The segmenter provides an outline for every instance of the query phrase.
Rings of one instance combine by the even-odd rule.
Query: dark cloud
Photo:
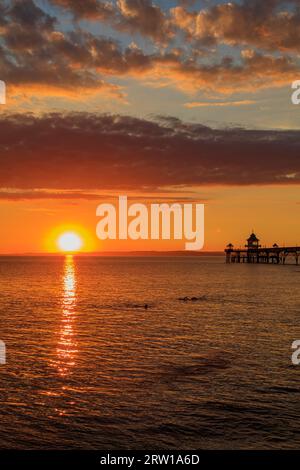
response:
[[[38,190],[24,190],[8,188],[9,189],[0,189],[0,200],[10,201],[45,200],[43,199],[52,200],[91,200],[98,200],[104,197],[103,195],[91,192],[73,191],[60,191]]]
[[[115,9],[113,5],[107,1],[95,0],[86,0],[82,1],[74,0],[52,0],[52,3],[59,6],[71,11],[75,16],[76,19],[80,19],[84,18],[94,20],[108,20],[114,17],[115,13]]]
[[[33,87],[37,90],[44,86],[50,94],[53,88],[66,93],[73,92],[79,89],[84,92],[101,91],[112,93],[116,96],[122,97],[121,88],[108,82],[104,75],[128,75],[139,76],[151,71],[155,66],[155,56],[145,54],[136,47],[122,48],[118,42],[110,38],[98,36],[79,29],[63,32],[56,28],[56,20],[37,7],[32,0],[18,0],[11,9],[6,10],[7,21],[1,31],[2,43],[0,47],[0,57],[1,79],[6,81],[9,86],[28,87]],[[159,53],[157,58],[161,58]]]
[[[170,22],[168,18],[159,6],[154,4],[151,0],[117,0],[115,4],[107,1],[95,0],[89,0],[82,2],[75,0],[52,0],[52,3],[63,7],[72,12],[77,20],[83,18],[96,21],[105,21],[118,30],[126,32],[130,34],[134,33],[138,33],[160,43],[164,43],[173,36]]]
[[[25,92],[29,89],[38,93],[59,94],[66,96],[76,93],[102,92],[120,98],[124,98],[124,93],[121,87],[112,82],[112,77],[132,77],[140,80],[163,81],[171,86],[183,89],[233,93],[237,88],[241,91],[254,91],[261,88],[282,86],[292,82],[300,70],[297,60],[289,55],[255,52],[251,49],[244,49],[240,58],[224,57],[218,60],[211,60],[188,48],[161,48],[146,52],[135,45],[125,47],[114,39],[93,34],[74,25],[72,29],[65,31],[60,30],[58,20],[41,9],[31,0],[16,0],[10,8],[6,8],[0,29],[1,38],[0,49],[0,59],[1,79],[6,81],[9,87],[19,87]],[[150,28],[147,34],[152,36],[154,41],[160,34],[165,41],[169,36],[164,27],[167,23],[164,15],[160,9],[147,0],[119,0],[117,4],[122,15],[115,24],[120,30],[126,24],[132,33],[137,27],[144,30]],[[78,16],[84,7],[90,11],[103,3],[90,0],[86,3],[81,2],[77,4]],[[223,10],[216,10],[209,24],[218,25],[218,17],[222,18]],[[74,9],[76,3],[65,0],[59,0],[60,5]],[[255,17],[254,11],[258,11],[258,6],[248,1],[252,16]],[[185,24],[180,26],[186,30],[190,27],[183,15],[181,20]],[[211,32],[205,32],[205,41],[212,41]],[[262,7],[262,16],[270,7],[270,3],[267,7]],[[233,4],[221,6],[231,10]],[[106,9],[114,8],[109,4],[104,4]],[[188,13],[195,20],[196,13]],[[221,27],[216,28],[217,33],[221,34]],[[199,34],[193,35],[200,41]],[[213,15],[207,11],[204,15]],[[246,8],[244,4],[238,8]]]
[[[300,184],[300,131],[264,131],[240,129],[215,130],[203,125],[186,123],[174,118],[163,117],[153,121],[114,115],[93,115],[80,113],[67,115],[53,114],[41,117],[22,115],[2,116],[0,120],[0,187],[5,188],[33,189],[31,188],[70,190],[74,188],[85,190],[122,190],[150,190],[180,186],[191,187],[196,185],[219,184],[239,185],[262,184]]]
[[[98,49],[108,50],[111,45],[111,41],[105,38],[95,38],[92,34],[74,30],[64,33],[56,29],[56,19],[52,17],[36,6],[32,0],[19,0],[14,2],[12,7],[6,9],[5,23],[0,30],[2,40],[0,44],[0,61],[1,79],[6,81],[8,86],[24,87],[34,87],[39,90],[43,87],[47,89],[47,93],[51,93],[52,89],[59,90],[66,93],[81,90],[86,92],[102,90],[120,97],[121,92],[119,87],[106,82],[97,72],[97,66],[96,61],[93,57],[93,49],[96,40]],[[118,45],[114,44],[116,50]]]
[[[94,192],[87,192],[80,190],[42,190],[38,189],[32,190],[18,188],[18,189],[9,188],[3,189],[0,188],[0,201],[6,201],[10,202],[23,201],[57,200],[62,201],[73,201],[71,202],[80,201],[100,201],[102,200],[106,202],[114,201],[118,194]],[[182,196],[177,193],[174,196],[171,191],[164,191],[168,194],[166,196],[160,194],[165,192],[161,190],[159,194],[149,195],[146,194],[137,196],[136,194],[129,195],[130,199],[134,201],[141,201],[145,203],[154,201],[159,202],[179,202],[183,203],[195,200],[196,197],[199,197],[199,194],[191,193],[190,195]],[[201,196],[202,201],[208,201],[209,199]]]
[[[159,6],[155,5],[149,0],[118,0],[118,4],[119,10],[116,16],[115,26],[119,29],[133,33],[137,32],[143,35],[161,43],[167,42],[173,35],[173,34],[170,22]]]
[[[114,3],[100,0],[89,0],[82,2],[75,0],[51,0],[54,4],[62,6],[73,13],[76,19],[85,18],[97,21],[105,21],[115,28],[131,34],[136,32],[162,44],[170,41],[176,33],[176,29],[184,31],[191,42],[208,46],[224,43],[237,46],[255,47],[267,50],[297,52],[300,45],[300,33],[299,29],[300,13],[300,0],[249,0],[226,2],[211,6],[208,0],[207,6],[198,11],[194,10],[194,0],[178,0],[178,6],[165,11],[157,4],[149,0],[118,0]]]
[[[189,11],[187,7],[178,6],[171,10],[174,22],[178,28],[186,32],[190,41],[198,40],[206,44],[216,44],[225,43],[232,46],[242,46],[253,47],[273,51],[281,51],[298,52],[300,44],[300,34],[299,25],[300,17],[299,0],[264,0],[245,0],[241,3],[237,2],[227,2],[198,11]]]
[[[235,62],[231,56],[223,57],[219,62],[207,63],[200,63],[196,60],[190,59],[172,54],[156,59],[156,62],[160,65],[165,77],[167,77],[179,87],[215,92],[228,93],[233,93],[238,89],[241,91],[256,91],[257,89],[275,87],[281,86],[292,83],[299,71],[299,67],[290,57],[282,56],[263,55],[250,50],[245,50],[242,54],[240,62]],[[168,69],[164,68],[168,65]]]
[[[32,28],[44,29],[51,30],[56,22],[56,19],[47,14],[42,10],[36,6],[32,0],[16,0],[12,2],[12,6],[10,10],[6,10],[9,15],[11,20],[21,26]]]

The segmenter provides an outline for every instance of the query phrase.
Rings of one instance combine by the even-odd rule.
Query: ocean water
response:
[[[291,343],[300,337],[300,266],[226,265],[223,257],[94,258],[90,257],[0,257],[0,339],[6,342],[8,364],[0,366],[0,449],[162,449],[251,449],[300,448],[300,368],[291,365]],[[195,300],[179,300],[187,296]]]

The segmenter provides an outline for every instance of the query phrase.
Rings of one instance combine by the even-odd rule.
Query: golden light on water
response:
[[[62,311],[61,328],[57,348],[57,361],[56,363],[59,374],[64,377],[68,375],[70,371],[76,364],[75,359],[78,351],[74,335],[74,328],[76,309],[76,277],[74,261],[72,255],[68,255],[65,259],[63,281],[63,290],[61,306],[62,306]]]

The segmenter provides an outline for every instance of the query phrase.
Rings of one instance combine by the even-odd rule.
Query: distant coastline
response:
[[[187,257],[220,256],[224,256],[224,252],[220,251],[155,251],[106,251],[108,252],[102,251],[104,252],[78,253],[74,253],[73,256],[80,257]],[[64,257],[67,255],[63,253],[0,253],[1,257],[44,257]]]

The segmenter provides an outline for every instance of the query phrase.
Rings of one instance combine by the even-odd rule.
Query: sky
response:
[[[74,229],[83,235],[86,251],[183,249],[184,242],[102,242],[96,239],[96,208],[99,203],[113,201],[120,195],[128,195],[133,202],[197,201],[205,204],[205,251],[223,250],[228,241],[241,246],[253,228],[263,244],[283,243],[287,245],[300,243],[300,199],[299,195],[300,175],[300,108],[291,102],[291,83],[300,78],[300,2],[275,0],[196,1],[122,0],[113,1],[89,0],[2,0],[0,6],[0,80],[5,81],[7,89],[6,105],[0,105],[0,253],[33,253],[56,251],[55,239],[60,230]]]

